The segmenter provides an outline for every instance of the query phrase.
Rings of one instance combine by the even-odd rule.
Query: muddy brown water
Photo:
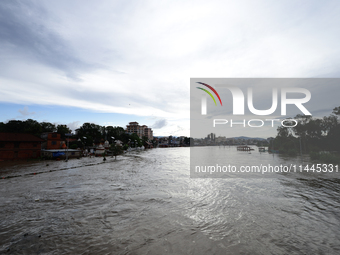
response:
[[[132,153],[117,157],[117,161],[109,157],[103,164],[102,158],[92,158],[72,159],[67,162],[57,161],[27,162],[0,166],[0,176],[18,176],[0,180],[0,212],[0,254],[7,254],[340,254],[340,183],[338,179],[303,178],[280,175],[276,178],[267,178],[191,179],[189,169],[189,148],[165,148]],[[230,150],[235,160],[246,156]]]

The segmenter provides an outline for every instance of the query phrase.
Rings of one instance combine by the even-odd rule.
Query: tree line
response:
[[[295,127],[288,127],[280,126],[277,130],[278,132],[276,137],[270,142],[269,149],[272,150],[279,150],[280,153],[284,153],[290,155],[295,155],[301,153],[308,153],[316,159],[320,153],[324,151],[333,152],[340,152],[340,107],[336,107],[329,116],[325,116],[322,118],[313,118],[312,116],[302,115],[298,115],[290,120],[288,118],[286,125]],[[296,122],[298,124],[294,126]]]
[[[103,126],[97,125],[93,123],[85,123],[76,130],[76,137],[81,140],[81,143],[87,146],[91,146],[94,143],[105,141],[109,141],[110,144],[115,140],[120,140],[124,145],[135,146],[142,146],[144,142],[148,140],[148,138],[144,136],[141,140],[138,135],[134,133],[129,135],[122,127],[118,126]]]
[[[75,130],[76,132],[71,138],[77,139],[77,141],[72,143],[73,147],[75,147],[74,143],[79,147],[87,146],[91,146],[95,143],[103,142],[108,140],[111,144],[113,140],[120,140],[125,144],[141,146],[147,139],[145,136],[141,140],[137,134],[127,134],[123,128],[118,126],[102,126],[92,123],[84,123],[82,126]],[[6,123],[0,121],[0,132],[17,133],[22,133],[31,134],[40,137],[43,133],[48,132],[55,132],[60,134],[62,139],[65,139],[65,135],[72,132],[70,128],[66,125],[56,125],[49,122],[39,122],[32,119],[28,119],[23,121],[19,120],[11,120]]]
[[[63,137],[64,138],[66,133],[70,133],[72,131],[66,126],[68,125],[57,125],[47,122],[39,122],[35,120],[31,119],[28,119],[24,121],[18,120],[11,120],[6,123],[2,122],[0,122],[0,132],[17,133],[25,133],[34,135],[40,137],[42,133],[49,132],[55,132],[60,133]]]

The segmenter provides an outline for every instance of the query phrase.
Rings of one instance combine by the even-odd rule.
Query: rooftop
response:
[[[31,134],[17,133],[0,133],[0,141],[15,142],[43,142],[44,140],[38,137]]]

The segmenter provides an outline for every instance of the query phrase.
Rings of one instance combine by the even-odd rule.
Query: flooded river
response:
[[[1,209],[0,228],[0,254],[7,254],[340,254],[340,180],[335,178],[326,179],[301,175],[297,176],[279,174],[274,178],[205,178],[191,179],[189,170],[190,156],[190,148],[165,148],[131,153],[103,162],[102,158],[92,158],[72,159],[67,162],[61,161],[27,162],[14,165],[5,165],[1,161],[0,177],[13,177],[0,180],[0,205]],[[230,160],[245,161],[245,154],[232,148],[226,148],[222,153],[233,154]],[[273,162],[296,162],[299,158],[285,158],[263,154],[268,156],[267,162],[273,158]],[[259,158],[259,152],[254,152],[250,157]],[[205,154],[210,148],[201,148]]]

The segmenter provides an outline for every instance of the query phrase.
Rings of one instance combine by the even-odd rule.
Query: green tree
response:
[[[5,125],[5,132],[17,133],[21,133],[25,132],[25,123],[23,121],[17,120],[9,120]]]
[[[138,147],[142,146],[142,142],[138,135],[135,133],[134,133],[130,135],[131,142],[133,143],[135,147],[138,146]]]
[[[76,134],[76,136],[78,139],[85,140],[86,147],[87,146],[92,146],[93,142],[99,142],[102,138],[102,134],[101,132],[102,130],[100,126],[93,123],[84,123],[80,128],[76,129],[77,136]],[[82,137],[86,137],[86,139],[85,139]]]
[[[115,156],[115,160],[117,156],[123,153],[123,147],[119,145],[113,144],[111,146],[112,155]]]
[[[0,122],[0,132],[6,132],[6,124],[2,122]]]
[[[56,132],[57,130],[56,126],[54,124],[47,122],[41,122],[40,124],[42,129],[42,133],[47,132]]]
[[[186,146],[190,146],[190,137],[185,137],[184,139],[184,143]]]
[[[65,138],[65,134],[71,133],[71,130],[66,126],[68,125],[58,125],[57,128],[57,133],[59,133],[60,134],[62,139],[64,139]]]
[[[332,112],[334,115],[340,116],[340,105],[339,107],[335,107]]]
[[[340,107],[336,107],[330,116],[326,116],[322,118],[313,118],[312,116],[298,115],[294,118],[297,123],[296,127],[286,127],[280,126],[277,130],[278,132],[276,137],[271,145],[274,144],[276,148],[285,153],[295,151],[300,151],[300,146],[304,152],[317,152],[322,150],[331,151],[340,151],[340,123],[339,119],[340,113]],[[291,121],[288,120],[288,126],[293,126]]]
[[[124,142],[125,143],[127,142],[124,135],[125,134],[125,130],[121,127],[117,126],[113,127],[114,126],[108,126],[107,125],[106,130],[107,139],[109,139],[114,136],[115,140],[120,140]]]
[[[42,128],[40,124],[40,123],[35,120],[31,119],[28,119],[23,123],[24,127],[24,131],[22,132],[32,134],[38,136],[40,136],[42,132]]]

